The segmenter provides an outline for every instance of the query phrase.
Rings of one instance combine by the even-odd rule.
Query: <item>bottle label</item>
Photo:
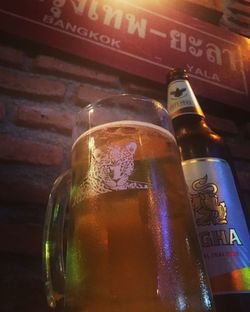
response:
[[[190,196],[194,218],[204,258],[214,294],[227,293],[250,292],[250,238],[249,233],[230,167],[226,161],[218,158],[198,158],[182,162],[184,173]]]
[[[194,93],[188,81],[186,80],[176,80],[172,82],[171,82],[168,87],[168,109],[169,113],[172,118],[184,113],[186,114],[190,114],[197,113],[203,116],[204,116]],[[182,109],[186,109],[184,108],[190,108],[190,110],[185,110],[185,113]]]

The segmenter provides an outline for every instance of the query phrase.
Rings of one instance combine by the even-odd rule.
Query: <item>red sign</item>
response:
[[[196,93],[203,96],[232,105],[237,102],[237,107],[241,106],[250,111],[249,98],[250,65],[249,56],[250,52],[248,39],[223,30],[219,28],[169,9],[158,3],[165,1],[147,0],[20,0],[5,1],[0,2],[0,28],[5,31],[17,34],[25,37],[63,50],[72,54],[96,61],[160,83],[164,83],[166,72],[173,67],[183,67],[187,68],[192,78],[192,84]]]

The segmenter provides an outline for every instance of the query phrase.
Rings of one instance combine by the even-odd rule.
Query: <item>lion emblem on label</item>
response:
[[[196,224],[199,226],[212,225],[210,224],[216,225],[227,224],[227,209],[226,205],[224,201],[219,201],[218,194],[218,188],[216,184],[207,182],[208,178],[206,174],[205,176],[199,179],[195,180],[192,184],[192,191],[196,192],[191,194],[191,203],[193,208]]]

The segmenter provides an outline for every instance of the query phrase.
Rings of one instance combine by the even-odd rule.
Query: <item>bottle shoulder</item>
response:
[[[228,149],[223,140],[223,138],[211,130],[207,125],[204,120],[194,119],[193,120],[189,118],[185,123],[185,119],[182,120],[182,122],[174,123],[175,134],[176,138],[181,154],[182,160],[204,157],[216,157],[221,158],[227,160],[231,157],[229,157]]]

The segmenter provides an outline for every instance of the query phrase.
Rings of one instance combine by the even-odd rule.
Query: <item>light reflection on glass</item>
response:
[[[164,189],[162,189],[161,183],[159,177],[153,167],[151,169],[151,177],[152,181],[153,189],[157,189],[157,193],[151,193],[150,191],[151,199],[150,197],[151,202],[155,204],[156,201],[157,205],[157,215],[159,212],[160,222],[160,227],[159,231],[161,234],[163,242],[164,254],[166,258],[166,259],[170,259],[171,255],[170,235],[169,231],[168,222],[168,217],[167,213],[168,211],[166,194]]]
[[[211,299],[209,295],[209,290],[206,283],[206,279],[205,279],[203,271],[200,268],[199,272],[199,276],[200,284],[201,291],[203,296],[204,304],[208,309],[212,307],[212,304]]]
[[[186,301],[186,297],[182,295],[178,295],[177,300],[178,311],[182,311],[186,310],[187,306]]]
[[[162,235],[164,252],[166,259],[170,259],[171,255],[171,245],[170,243],[171,239],[169,231],[168,223],[167,206],[167,200],[166,195],[162,190],[158,197],[159,202],[160,216],[161,231]]]
[[[95,141],[93,137],[90,137],[88,142],[89,150],[92,151],[94,150],[95,145]]]

